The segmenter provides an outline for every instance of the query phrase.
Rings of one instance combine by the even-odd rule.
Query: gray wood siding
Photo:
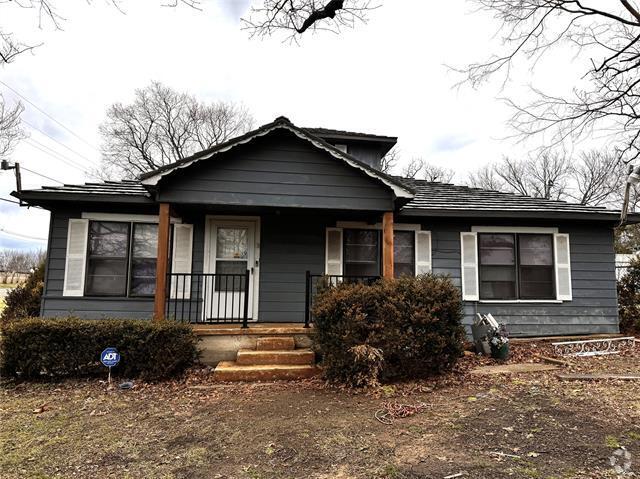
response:
[[[465,302],[464,322],[468,329],[476,312],[491,313],[501,322],[505,322],[514,336],[608,333],[618,332],[617,300],[612,230],[602,227],[576,225],[560,227],[560,231],[570,235],[573,301],[560,303],[503,303]],[[304,318],[304,274],[307,269],[315,273],[324,272],[325,238],[325,227],[335,225],[335,217],[327,215],[292,215],[263,214],[261,218],[261,234],[259,320],[266,322],[302,322]],[[48,317],[74,315],[89,318],[151,318],[153,309],[153,298],[130,298],[62,297],[68,218],[80,216],[80,212],[60,212],[52,213],[50,250],[47,262],[47,273],[42,308],[43,315]],[[470,223],[425,223],[422,228],[432,231],[433,273],[450,275],[456,285],[460,287],[460,231],[470,231]],[[194,225],[193,272],[202,272],[204,248],[204,214],[183,215],[183,220]],[[489,222],[473,222],[485,225]]]
[[[261,222],[261,258],[259,312],[259,320],[267,322],[304,322],[305,296],[305,271],[309,270],[316,274],[324,273],[325,241],[325,227],[335,223],[335,219],[317,215],[307,217],[283,215],[263,215]]]
[[[468,330],[473,321],[476,312],[493,314],[498,321],[506,323],[513,336],[522,336],[609,333],[618,333],[617,297],[612,229],[607,228],[582,226],[559,227],[559,232],[570,234],[573,300],[561,303],[511,303],[465,302],[464,309],[465,313],[464,322]],[[461,282],[460,261],[460,231],[471,231],[468,225],[448,225],[433,227],[424,223],[423,228],[432,230],[433,272],[450,275],[455,284],[460,287]],[[487,223],[477,222],[478,225]]]
[[[311,208],[386,211],[392,209],[393,193],[389,188],[372,178],[289,133],[283,132],[257,139],[251,144],[239,146],[229,152],[220,154],[174,174],[161,182],[158,192],[158,200],[176,203]]]
[[[50,248],[47,260],[47,275],[42,303],[42,315],[48,317],[58,317],[72,315],[89,319],[114,318],[149,319],[153,316],[153,298],[72,297],[63,297],[64,270],[65,266],[67,237],[68,218],[81,218],[81,211],[74,212],[56,212],[51,214],[51,237]],[[194,216],[184,215],[183,222],[194,224],[193,258],[192,267],[192,272],[202,272],[204,244],[204,229],[203,216],[199,214]]]

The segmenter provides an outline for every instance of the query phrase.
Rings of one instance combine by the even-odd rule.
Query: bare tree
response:
[[[510,124],[522,138],[535,134],[545,134],[545,149],[553,148],[568,140],[577,141],[589,137],[595,129],[608,134],[618,157],[627,162],[632,161],[640,155],[640,119],[638,111],[640,104],[640,12],[633,1],[589,2],[574,0],[473,0],[481,9],[488,12],[501,23],[500,32],[505,50],[479,63],[473,64],[463,70],[469,83],[475,87],[500,72],[505,85],[510,76],[512,66],[516,60],[525,60],[532,66],[550,50],[562,44],[573,48],[572,63],[584,59],[583,86],[575,87],[570,95],[552,96],[535,89],[538,98],[531,103],[522,105],[509,101],[515,112]]]
[[[28,251],[24,251],[12,249],[5,249],[0,251],[0,271],[11,272],[29,272],[30,269],[35,267],[45,260],[45,250]]]
[[[562,154],[545,154],[538,157],[532,157],[520,161],[505,157],[501,161],[488,165],[469,175],[468,182],[469,186],[493,190],[512,192],[517,194],[548,199],[567,199],[568,183],[571,177],[572,169],[570,161]]]
[[[0,159],[6,159],[13,151],[17,143],[27,135],[21,127],[21,122],[20,118],[24,108],[22,104],[18,102],[11,107],[6,102],[3,95],[0,93]]]
[[[482,167],[476,171],[468,174],[467,185],[474,188],[497,191],[502,191],[506,190],[504,181],[496,174],[494,163]]]
[[[126,105],[118,103],[111,106],[107,112],[107,119],[99,128],[104,142],[102,149],[104,170],[111,175],[117,173],[126,178],[132,178],[159,167],[182,159],[194,153],[211,147],[250,130],[253,124],[253,118],[245,108],[231,103],[219,102],[208,104],[198,101],[194,96],[176,91],[157,82],[153,82],[145,88],[136,90],[134,103]]]
[[[351,28],[358,23],[366,23],[368,12],[378,6],[370,0],[263,0],[262,5],[258,7],[252,7],[247,17],[242,19],[243,27],[252,36],[264,37],[280,31],[288,32],[290,40],[296,41],[299,36],[308,31],[328,30],[337,33],[343,28]]]
[[[66,20],[59,12],[58,4],[64,3],[57,0],[5,0],[0,2],[1,11],[5,12],[12,8],[30,11],[33,15],[34,22],[40,28],[51,28],[54,30],[61,30]],[[11,62],[20,54],[31,51],[41,45],[39,44],[28,44],[16,38],[7,25],[0,23],[0,65],[6,64]],[[162,6],[169,7],[176,7],[180,4],[196,9],[200,9],[200,0],[171,0],[161,3]],[[121,0],[110,0],[108,3],[112,4],[116,9],[124,13],[122,2]]]
[[[446,167],[442,167],[423,162],[422,167],[422,177],[426,180],[432,182],[437,182],[450,183],[455,175],[455,171]]]
[[[580,204],[597,206],[602,205],[620,205],[620,193],[623,189],[626,176],[626,169],[615,154],[606,153],[599,151],[590,151],[582,154],[579,162],[572,167],[572,174],[575,191],[570,196]]]
[[[404,165],[401,170],[401,176],[405,178],[415,178],[422,169],[424,164],[422,159],[418,158],[412,158],[409,162]]]
[[[397,146],[395,146],[381,158],[380,163],[380,170],[385,173],[392,173],[392,171],[396,169],[399,159],[400,154]]]
[[[514,193],[541,198],[572,201],[582,205],[620,207],[624,190],[623,186],[628,175],[627,168],[613,153],[595,150],[581,153],[574,162],[563,154],[544,154],[539,157],[533,157],[518,161],[507,158],[495,163],[487,165],[470,174],[467,184],[473,187]],[[640,204],[639,192],[637,188],[631,192],[630,211],[636,211]]]

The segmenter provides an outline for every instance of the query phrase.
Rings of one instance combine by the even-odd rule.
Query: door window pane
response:
[[[134,224],[133,228],[133,239],[131,269],[130,294],[138,296],[149,296],[154,295],[156,278],[158,225],[154,224]]]
[[[344,242],[345,246],[344,257],[344,271],[346,276],[376,276],[380,274],[380,235],[378,230],[366,230],[344,229]]]
[[[89,227],[87,267],[87,275],[85,289],[86,295],[98,295],[121,296],[126,295],[128,257],[129,245],[129,223],[91,221]]]
[[[247,269],[247,261],[222,261],[218,260],[216,263],[216,270],[215,291],[245,291],[245,276]]]
[[[247,241],[247,228],[232,228],[222,227],[217,229],[216,256],[219,258],[235,259],[236,258],[247,259],[248,252]]]
[[[394,231],[394,277],[407,276],[415,276],[415,233],[412,231]]]

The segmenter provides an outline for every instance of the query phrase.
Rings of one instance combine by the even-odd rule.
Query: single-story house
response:
[[[309,311],[314,281],[322,275],[366,279],[381,276],[417,275],[429,272],[449,275],[462,290],[466,325],[470,326],[476,313],[491,313],[516,336],[618,333],[618,322],[613,229],[621,216],[617,211],[499,192],[393,176],[380,171],[380,160],[398,140],[392,137],[319,128],[300,128],[282,116],[274,121],[224,143],[131,180],[46,187],[11,193],[27,205],[36,205],[51,211],[42,313],[45,317],[73,315],[88,318],[165,318],[196,323],[240,322],[303,323],[312,319]]]

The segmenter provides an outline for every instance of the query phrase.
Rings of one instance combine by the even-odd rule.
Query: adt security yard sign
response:
[[[104,350],[101,354],[100,358],[103,365],[109,368],[109,372],[108,381],[110,384],[111,380],[111,368],[117,365],[120,361],[120,355],[116,348],[110,347]]]

